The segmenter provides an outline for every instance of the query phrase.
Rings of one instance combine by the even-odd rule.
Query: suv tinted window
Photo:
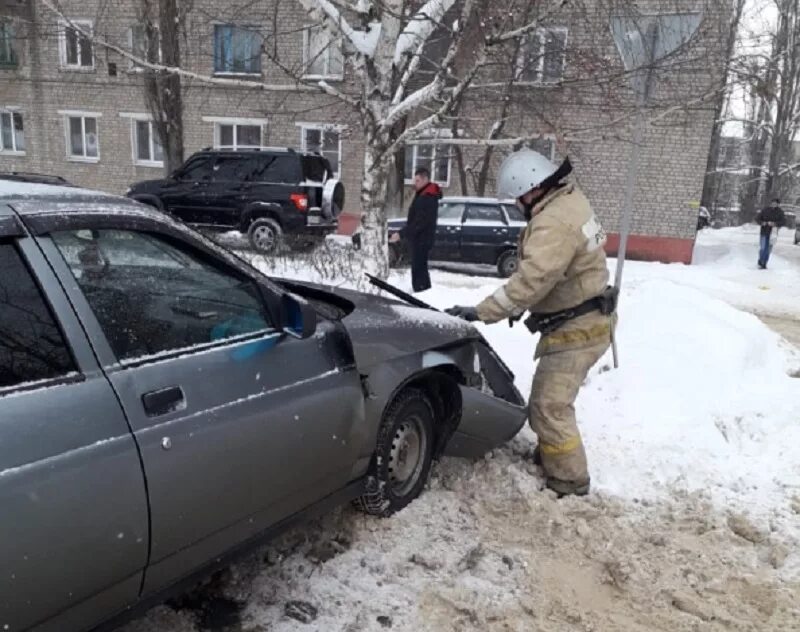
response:
[[[211,181],[243,181],[249,178],[253,171],[254,166],[252,161],[245,156],[220,156],[214,165],[211,174]]]
[[[185,348],[270,329],[259,291],[254,282],[208,261],[185,246],[148,233],[116,230],[83,230],[54,233],[52,237],[64,256],[118,359],[124,360]]]
[[[499,206],[493,205],[470,205],[468,208],[465,221],[468,223],[479,223],[483,222],[504,223],[504,221]]]
[[[301,181],[302,177],[299,156],[296,154],[290,154],[259,155],[254,157],[255,165],[251,179],[258,181],[272,183],[286,183],[295,184]]]
[[[13,245],[0,243],[0,343],[0,388],[61,377],[76,370],[70,352],[52,313],[31,274]]]
[[[180,172],[180,179],[186,181],[198,181],[208,179],[211,175],[214,159],[208,156],[191,159]]]

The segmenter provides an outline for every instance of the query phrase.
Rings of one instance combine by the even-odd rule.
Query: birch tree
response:
[[[423,139],[433,144],[448,144],[460,150],[484,148],[478,179],[481,192],[487,188],[493,154],[519,146],[540,136],[540,130],[522,130],[507,124],[510,115],[537,98],[519,72],[520,49],[563,13],[592,16],[592,27],[607,23],[612,14],[640,11],[634,0],[545,0],[535,3],[525,0],[488,1],[478,0],[285,0],[305,12],[307,23],[324,31],[330,44],[340,46],[349,79],[335,84],[323,78],[309,78],[302,68],[287,62],[279,45],[264,45],[263,51],[284,74],[284,81],[267,82],[251,78],[214,76],[182,67],[179,55],[154,61],[93,33],[84,33],[100,45],[145,68],[157,78],[173,77],[196,84],[250,88],[256,92],[320,93],[341,104],[357,121],[365,149],[361,169],[360,204],[363,215],[363,257],[366,270],[382,277],[388,273],[386,215],[390,178],[394,174],[394,191],[402,164],[396,159],[408,146]],[[574,82],[604,90],[616,85],[623,101],[628,91],[625,74],[601,47],[590,75]],[[489,128],[471,136],[462,134],[477,103],[484,103],[493,120],[485,121]],[[624,125],[632,113],[628,111],[616,118],[609,115],[607,122],[575,131],[575,137],[584,140],[609,134],[599,127]],[[238,8],[246,12],[278,10],[278,2],[251,2]],[[59,0],[40,0],[50,11],[69,23],[69,18]],[[668,12],[679,7],[673,0],[650,3]],[[451,129],[453,138],[429,137],[433,129]],[[178,91],[167,87],[154,91],[162,97],[177,95]],[[178,0],[144,0],[158,5],[160,9]],[[572,138],[566,131],[560,140],[567,143]],[[220,6],[220,20],[230,7]],[[272,31],[281,31],[276,17]],[[703,0],[708,3],[728,0]]]

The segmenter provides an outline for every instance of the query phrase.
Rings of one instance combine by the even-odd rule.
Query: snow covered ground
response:
[[[593,478],[591,497],[558,501],[542,488],[541,474],[526,458],[534,439],[528,428],[506,447],[475,463],[447,458],[437,467],[427,493],[389,521],[370,518],[345,509],[293,531],[229,571],[192,602],[157,608],[125,632],[208,629],[289,631],[434,630],[800,630],[800,353],[752,313],[800,321],[800,249],[782,234],[767,272],[756,269],[757,230],[750,227],[701,233],[693,266],[627,263],[618,337],[622,368],[610,371],[611,357],[604,358],[591,372],[577,405]],[[439,307],[475,303],[502,283],[492,277],[435,271],[434,289],[420,297]],[[523,393],[531,388],[534,341],[524,328],[502,324],[482,329],[513,370]],[[255,257],[254,264],[282,276],[319,279],[330,275],[285,260],[273,265]],[[407,289],[409,281],[399,273],[392,281]]]

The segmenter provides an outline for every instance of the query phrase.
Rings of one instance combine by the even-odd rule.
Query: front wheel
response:
[[[418,389],[410,388],[401,393],[387,409],[379,430],[374,460],[373,480],[370,489],[355,501],[355,506],[366,513],[387,517],[403,508],[420,495],[428,479],[431,469],[435,438],[433,409],[424,392]]]
[[[497,262],[497,266],[498,274],[503,278],[509,278],[516,272],[518,265],[518,255],[516,250],[510,250],[501,254]]]
[[[283,239],[283,232],[281,226],[276,220],[269,218],[261,218],[253,221],[248,230],[248,238],[252,247],[257,251],[264,254],[275,254],[279,249]]]

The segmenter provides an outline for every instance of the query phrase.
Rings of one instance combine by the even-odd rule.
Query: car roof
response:
[[[106,210],[110,213],[128,209],[139,213],[148,207],[128,198],[94,190],[76,187],[24,182],[0,179],[0,204],[8,204],[17,212],[22,215],[53,211],[68,213],[72,210],[83,211],[90,207],[96,210]],[[149,209],[154,217],[161,215],[154,209]]]
[[[513,200],[500,200],[496,198],[492,198],[472,196],[455,196],[451,197],[449,196],[441,199],[440,203],[468,203],[489,205],[502,203],[505,204],[514,204]]]
[[[281,154],[294,155],[306,157],[319,157],[324,158],[321,153],[315,152],[301,151],[288,147],[274,147],[246,148],[236,149],[228,147],[217,148],[211,147],[207,147],[199,151],[195,152],[192,156],[205,155],[213,156],[222,155],[249,156],[263,154]]]

